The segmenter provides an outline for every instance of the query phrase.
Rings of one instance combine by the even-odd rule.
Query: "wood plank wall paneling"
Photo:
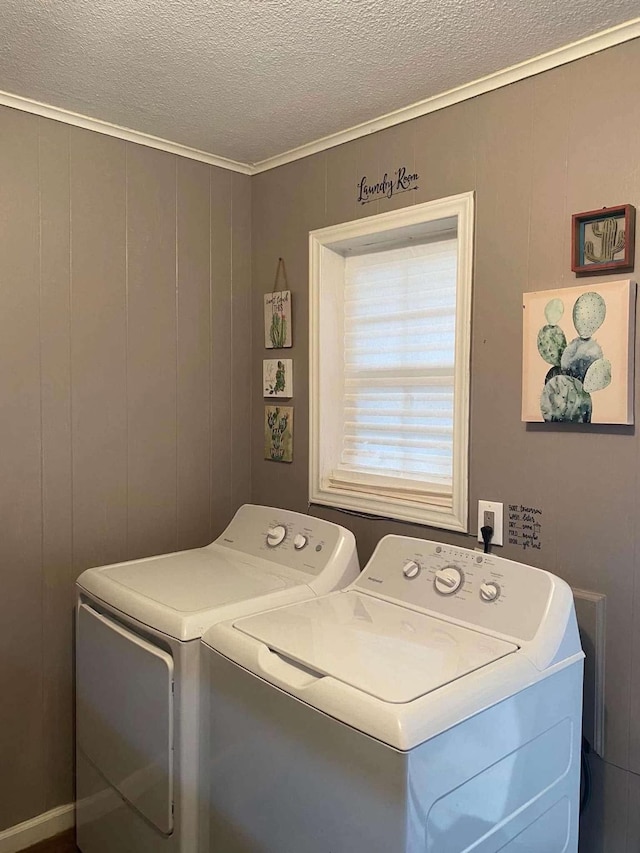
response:
[[[212,286],[211,291],[211,322],[213,331],[211,337],[211,406],[212,426],[210,435],[211,443],[211,519],[216,529],[228,514],[233,501],[232,471],[233,435],[233,418],[232,374],[233,350],[232,290],[231,281],[232,258],[233,174],[226,170],[215,168],[211,170],[211,182],[210,187],[212,220],[210,249]],[[249,258],[249,247],[245,247],[245,253]],[[246,480],[243,488],[246,495]]]
[[[211,536],[211,510],[210,501],[211,481],[210,436],[211,422],[210,351],[211,329],[210,290],[210,167],[195,161],[179,160],[177,171],[177,368],[178,372],[177,423],[178,547],[183,548],[193,541],[204,545]]]
[[[168,551],[177,548],[177,493],[176,474],[177,452],[177,348],[176,293],[176,159],[167,154],[132,145],[127,151],[127,288],[128,516],[129,556],[144,556],[152,548]]]
[[[249,437],[250,385],[246,303],[250,287],[249,178],[5,108],[0,108],[0,516],[3,525],[0,537],[0,676],[6,688],[0,707],[0,831],[73,799],[73,607],[75,578],[85,567],[205,544],[222,530],[239,504],[250,499]],[[238,338],[244,354],[231,371]],[[233,458],[241,461],[232,476]]]
[[[0,826],[17,823],[40,811],[44,800],[44,780],[41,772],[43,747],[43,678],[42,499],[40,369],[38,123],[24,113],[1,111],[0,116],[0,137],[3,155],[0,159],[0,372],[0,517],[3,526],[0,536],[0,565],[2,573],[2,594],[0,598],[0,623],[2,634],[0,674],[5,699],[0,703],[0,752],[3,770],[0,779]]]
[[[71,332],[69,128],[62,124],[44,122],[39,124],[40,150],[40,338],[41,360],[43,520],[43,641],[44,698],[43,713],[46,811],[59,804],[60,792],[69,789],[73,758],[70,748],[72,737],[72,662],[69,650],[73,622],[72,613],[74,571],[72,517],[71,376]]]
[[[232,473],[231,482],[233,502],[240,503],[251,480],[251,457],[243,451],[251,443],[251,400],[242,387],[245,377],[251,374],[251,328],[249,320],[251,311],[251,185],[235,172],[232,176],[232,225],[233,235],[231,260],[235,286],[232,295],[231,395],[233,420],[231,445],[232,459]]]
[[[126,145],[123,141],[72,128],[70,139],[71,236],[72,242],[71,267],[72,306],[71,311],[73,493],[74,566],[80,571],[84,566],[125,560],[127,543],[127,481],[126,216]]]

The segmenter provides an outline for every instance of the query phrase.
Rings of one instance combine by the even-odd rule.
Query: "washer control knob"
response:
[[[267,544],[271,547],[276,547],[282,543],[286,536],[286,528],[282,525],[276,525],[267,531],[266,540]]]
[[[500,587],[494,582],[483,582],[480,587],[480,596],[483,601],[490,602],[497,600],[500,594]]]
[[[454,566],[448,566],[435,572],[434,584],[436,591],[443,595],[451,595],[458,591],[463,583],[464,578],[461,570]]]
[[[305,548],[308,543],[308,539],[305,535],[301,534],[297,534],[294,538],[294,546],[295,550],[301,550]]]
[[[421,570],[420,565],[416,561],[410,560],[405,563],[403,567],[403,575],[408,579],[412,579],[418,576]]]

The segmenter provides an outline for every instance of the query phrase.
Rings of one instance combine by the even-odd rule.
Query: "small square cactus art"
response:
[[[265,359],[263,362],[263,397],[274,397],[289,398],[293,396],[293,380],[292,371],[293,359]]]
[[[633,366],[636,282],[625,280],[523,294],[523,379],[522,420],[528,422],[554,422],[612,424],[633,424]]]

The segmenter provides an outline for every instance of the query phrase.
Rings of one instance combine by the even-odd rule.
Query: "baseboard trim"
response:
[[[56,808],[0,832],[0,853],[17,853],[31,846],[61,833],[73,827],[75,822],[74,804],[70,803]]]

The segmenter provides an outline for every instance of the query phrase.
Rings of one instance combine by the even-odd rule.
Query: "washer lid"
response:
[[[347,591],[238,620],[234,627],[280,654],[316,672],[333,678],[387,703],[407,703],[517,650],[516,645],[449,622],[353,591]]]

